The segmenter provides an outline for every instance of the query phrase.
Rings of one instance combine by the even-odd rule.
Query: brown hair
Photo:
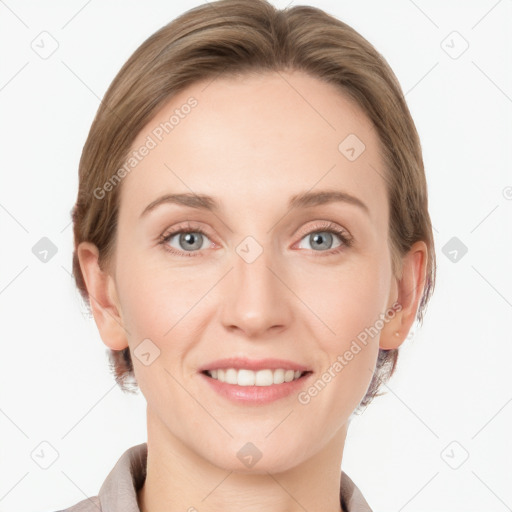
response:
[[[223,75],[289,70],[300,70],[328,83],[334,84],[357,103],[373,123],[379,136],[385,167],[390,212],[389,239],[395,276],[399,273],[399,261],[416,241],[422,240],[429,246],[426,281],[416,317],[421,322],[435,283],[435,250],[427,198],[427,188],[419,138],[397,78],[385,60],[367,40],[345,23],[315,7],[300,6],[279,10],[265,0],[220,0],[193,8],[163,27],[147,39],[124,64],[107,91],[94,119],[80,159],[78,197],[73,210],[74,236],[73,272],[78,289],[88,305],[89,299],[76,252],[79,242],[88,241],[98,246],[100,268],[108,266],[115,246],[120,184],[99,200],[95,193],[121,168],[138,133],[174,95],[193,83]],[[394,373],[399,349],[380,350],[374,376],[359,407],[368,406],[380,387]],[[129,347],[119,351],[108,350],[116,380],[124,391],[131,391],[129,381],[134,379],[133,366]]]

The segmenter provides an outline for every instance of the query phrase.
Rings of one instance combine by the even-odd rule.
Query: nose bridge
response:
[[[289,316],[289,306],[286,294],[286,288],[276,276],[274,267],[279,267],[272,255],[271,244],[264,247],[254,239],[247,237],[235,250],[233,257],[233,269],[229,283],[229,287],[222,301],[222,321],[226,328],[238,327],[248,335],[255,335],[273,327],[287,324]]]

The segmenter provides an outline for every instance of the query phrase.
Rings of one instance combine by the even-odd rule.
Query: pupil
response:
[[[189,232],[184,234],[180,235],[180,242],[185,249],[188,250],[200,249],[202,244],[201,238],[202,236],[201,234]]]
[[[328,243],[326,247],[326,241],[329,241],[332,236],[330,233],[325,233],[321,234],[317,234],[313,236],[313,239],[315,243],[320,243],[320,245],[324,244],[324,248],[328,248]]]

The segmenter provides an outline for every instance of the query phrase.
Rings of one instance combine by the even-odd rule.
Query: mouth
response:
[[[241,386],[256,386],[263,387],[292,382],[303,378],[312,372],[308,370],[304,371],[298,370],[279,368],[275,369],[267,368],[261,369],[256,371],[243,368],[232,368],[220,368],[209,370],[205,370],[201,372],[208,377],[223,383]]]
[[[251,361],[234,358],[215,362],[200,369],[198,374],[208,387],[218,395],[238,406],[261,406],[292,397],[307,385],[313,372],[305,367],[288,361],[280,360]]]

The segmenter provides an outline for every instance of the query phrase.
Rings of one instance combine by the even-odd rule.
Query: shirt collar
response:
[[[143,485],[146,477],[147,443],[143,443],[132,447],[125,451],[108,475],[101,487],[98,495],[102,511],[117,512],[140,512],[137,500],[137,492]],[[346,473],[342,471],[340,485],[340,504],[345,512],[373,512],[359,489]]]

